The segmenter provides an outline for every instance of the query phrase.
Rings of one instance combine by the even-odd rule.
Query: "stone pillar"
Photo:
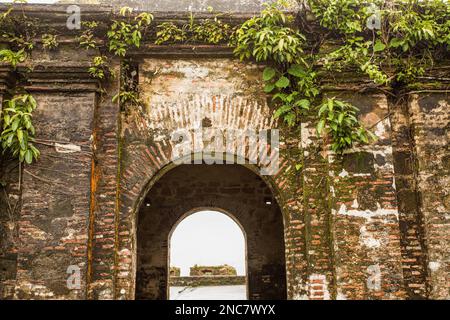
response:
[[[302,170],[297,170],[297,165],[302,164],[302,158],[300,146],[300,139],[301,135],[300,130],[290,130],[284,129],[280,136],[282,140],[280,144],[280,171],[273,179],[279,191],[278,201],[282,206],[282,211],[284,216],[285,228],[286,269],[287,283],[287,298],[293,300],[302,300],[307,299],[308,268],[307,253],[306,251],[307,243],[305,234],[306,230],[306,223],[305,219],[306,215],[303,205],[303,197]]]
[[[449,239],[450,221],[450,200],[449,189],[450,181],[449,172],[450,168],[449,163],[450,158],[448,149],[449,143],[449,109],[450,99],[448,91],[440,90],[427,92],[425,90],[419,94],[410,94],[408,106],[412,136],[416,161],[415,165],[417,189],[419,197],[419,211],[424,224],[425,240],[428,252],[428,269],[429,277],[428,281],[429,299],[450,299],[449,287],[450,271],[450,243]]]
[[[63,66],[54,63],[32,61],[34,71],[25,70],[29,85],[25,85],[25,89],[34,96],[38,105],[33,115],[33,119],[36,130],[36,146],[41,150],[41,156],[37,162],[22,167],[22,198],[23,202],[18,223],[19,231],[17,278],[15,290],[15,299],[86,299],[86,283],[88,244],[88,225],[90,209],[91,165],[93,161],[92,144],[94,113],[97,96],[97,82],[91,79],[87,71],[88,64],[82,61],[79,53],[80,60],[71,65]],[[45,59],[45,53],[40,52],[35,55]],[[67,50],[66,54],[76,54]]]
[[[104,92],[98,101],[95,113],[93,139],[94,151],[94,160],[92,164],[91,189],[91,202],[89,251],[88,260],[89,265],[88,276],[88,299],[115,299],[114,289],[116,272],[117,238],[118,203],[119,143],[119,101],[113,102],[112,99],[119,91],[120,62],[112,61],[110,66],[117,77],[103,88]]]

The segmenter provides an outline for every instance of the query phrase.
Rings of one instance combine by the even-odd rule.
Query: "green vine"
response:
[[[41,40],[42,38],[42,44],[43,48],[48,50],[52,50],[56,49],[59,45],[58,41],[57,40],[57,35],[51,34],[43,34]]]
[[[33,144],[35,132],[32,122],[32,114],[36,107],[36,100],[28,93],[14,95],[10,100],[5,101],[6,106],[1,112],[1,116],[3,124],[2,128],[3,130],[0,136],[1,144],[3,152],[9,151],[14,157],[18,156],[20,162],[24,162],[31,164],[33,160],[37,160],[40,154],[38,149]]]
[[[115,76],[109,66],[110,54],[124,59],[131,48],[140,48],[143,39],[153,41],[156,45],[179,44],[229,44],[241,60],[251,59],[267,64],[262,76],[265,83],[264,91],[270,95],[276,108],[273,116],[282,120],[289,126],[295,126],[306,120],[316,119],[318,133],[337,154],[360,143],[368,143],[375,138],[358,120],[356,107],[344,101],[324,95],[322,85],[325,75],[346,71],[358,71],[373,81],[373,88],[400,88],[414,85],[438,60],[447,58],[450,45],[450,6],[448,1],[438,0],[298,0],[304,6],[296,17],[286,13],[286,2],[282,0],[268,4],[260,14],[235,27],[223,22],[219,13],[212,18],[196,21],[194,14],[190,13],[187,23],[164,22],[156,26],[152,25],[153,15],[145,12],[135,15],[130,7],[121,8],[118,16],[106,25],[106,42],[99,41],[104,25],[96,21],[86,21],[82,23],[83,29],[77,37],[80,47],[99,52],[94,56],[88,71],[92,77],[103,82]],[[7,107],[2,114],[2,149],[10,151],[26,162],[37,158],[38,154],[31,142],[34,134],[31,115],[36,105],[30,94],[21,94],[6,102]],[[35,21],[22,13],[12,14],[13,5],[0,15],[1,41],[8,45],[0,47],[0,61],[9,64],[14,70],[29,57],[34,47],[38,34]],[[136,83],[136,71],[127,57],[122,67],[120,92],[112,99],[126,105],[141,105]],[[52,50],[58,47],[58,35],[45,29],[40,36],[43,49]],[[19,122],[4,121],[14,116]],[[13,4],[27,2],[23,0],[14,0]]]
[[[25,61],[27,57],[27,52],[23,49],[17,50],[19,51],[15,51],[8,49],[2,49],[4,50],[0,50],[0,61],[6,63],[10,65],[15,69],[19,63],[21,63]]]
[[[120,57],[125,57],[129,46],[133,46],[139,48],[143,33],[153,20],[153,16],[148,13],[142,13],[132,19],[132,8],[124,7],[120,9],[120,15],[126,20],[114,20],[107,34],[109,41],[109,51]]]
[[[156,27],[156,37],[155,44],[159,45],[180,43],[184,44],[189,43],[200,43],[213,44],[228,43],[234,31],[232,27],[228,24],[223,22],[220,18],[221,14],[216,14],[213,19],[205,19],[201,22],[197,22],[193,13],[191,12],[189,16],[189,22],[179,26],[172,22],[163,22]],[[213,10],[210,6],[209,12],[213,12]]]

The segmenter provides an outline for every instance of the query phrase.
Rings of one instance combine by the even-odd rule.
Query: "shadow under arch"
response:
[[[197,207],[187,212],[179,218],[177,222],[173,226],[169,233],[168,238],[168,265],[169,269],[171,265],[170,257],[172,236],[174,232],[180,224],[187,218],[201,212],[208,211],[217,212],[226,216],[234,222],[239,228],[243,235],[244,239],[244,245],[245,269],[245,273],[246,281],[245,279],[246,295],[247,299],[249,298],[248,281],[248,267],[247,254],[248,250],[247,237],[246,231],[240,221],[231,213],[218,207]],[[167,286],[167,296],[169,299],[169,286]],[[168,271],[170,274],[170,269]]]
[[[250,213],[258,209],[261,213],[255,218],[255,214],[250,214],[256,227],[242,225],[244,230],[244,234],[248,235],[249,228],[253,233],[252,244],[248,245],[249,263],[252,259],[252,254],[257,256],[252,260],[260,260],[260,269],[248,267],[249,285],[249,299],[286,299],[286,267],[284,235],[284,226],[286,217],[281,211],[281,207],[278,203],[281,198],[271,177],[263,177],[258,174],[258,167],[252,164],[236,165],[205,165],[177,165],[172,161],[159,170],[148,182],[135,205],[134,230],[136,236],[134,237],[136,252],[134,266],[136,272],[135,295],[136,299],[167,299],[167,269],[168,235],[174,224],[184,214],[198,207],[214,208],[235,214],[237,210],[242,214],[244,206]],[[237,206],[234,210],[227,207],[233,198],[229,194],[223,193],[229,197],[222,205],[218,205],[221,192],[211,195],[209,199],[201,199],[196,203],[174,211],[166,207],[162,209],[166,214],[164,221],[157,221],[161,225],[171,225],[164,240],[160,240],[157,250],[166,254],[162,257],[146,257],[142,260],[142,243],[148,242],[142,232],[142,226],[153,222],[142,222],[143,216],[142,212],[148,210],[146,199],[156,197],[153,191],[158,184],[160,191],[165,178],[179,168],[185,168],[189,167],[198,172],[210,168],[221,168],[239,180],[240,175],[254,178],[253,187],[260,188],[259,200],[255,206],[250,205],[244,198],[237,202]],[[283,262],[275,267],[269,263],[265,263],[264,255],[257,250],[266,244],[257,245],[255,233],[258,234],[258,224],[261,229],[261,223],[270,226],[276,226],[276,240],[272,239],[272,244],[276,243],[277,260]],[[147,237],[153,238],[153,243],[158,236],[155,232],[147,232]],[[161,204],[166,200],[175,201],[176,197],[168,198],[160,195]],[[275,208],[271,215],[263,214],[264,210],[271,207]],[[265,215],[273,218],[273,222],[263,223]],[[149,267],[155,260],[160,267]],[[268,287],[278,288],[276,293]],[[270,228],[263,232],[271,234]],[[152,209],[157,210],[153,205],[149,205]],[[271,244],[267,244],[266,248],[271,248]],[[178,180],[172,177],[172,182]],[[154,216],[161,214],[153,212]],[[150,252],[155,253],[154,247]],[[237,173],[230,172],[237,169]],[[140,272],[147,267],[147,271]],[[242,217],[237,219],[242,222]],[[208,180],[207,175],[203,179]],[[180,201],[186,201],[183,197]],[[260,285],[266,282],[266,286]],[[266,209],[261,208],[262,204]],[[273,285],[274,280],[277,284]]]
[[[224,152],[223,155],[223,160],[230,156],[235,159],[235,163],[248,169],[261,178],[271,190],[275,200],[280,208],[282,214],[284,227],[287,228],[289,213],[285,212],[283,194],[275,180],[274,175],[260,175],[261,169],[257,164],[250,163],[249,159],[236,154],[232,154]],[[149,191],[166,173],[180,165],[179,163],[188,159],[195,159],[196,156],[202,155],[202,151],[197,153],[191,153],[190,155],[180,158],[176,158],[164,165],[144,183],[144,186],[132,208],[133,215],[137,214],[143,202],[145,196]],[[136,216],[133,216],[133,220],[136,221]],[[228,165],[224,163],[223,165]]]

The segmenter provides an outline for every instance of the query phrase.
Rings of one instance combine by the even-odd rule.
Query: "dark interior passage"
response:
[[[282,214],[269,187],[260,177],[247,168],[237,165],[181,165],[167,172],[151,189],[144,200],[138,214],[137,229],[137,256],[136,299],[167,299],[168,291],[168,243],[170,234],[175,225],[188,213],[201,209],[210,209],[226,212],[234,217],[244,230],[247,238],[247,261],[248,293],[249,299],[286,299],[286,277],[285,252]]]

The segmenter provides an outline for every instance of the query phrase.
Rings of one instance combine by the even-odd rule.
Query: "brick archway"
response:
[[[135,295],[136,255],[136,217],[143,200],[155,182],[176,166],[173,162],[177,159],[176,146],[171,136],[174,131],[184,129],[190,132],[202,125],[224,133],[243,130],[251,130],[255,132],[274,129],[278,127],[264,95],[260,95],[263,85],[260,78],[261,66],[240,63],[232,59],[206,59],[200,63],[193,60],[176,60],[146,59],[139,65],[139,79],[143,100],[148,102],[148,109],[141,112],[134,111],[122,116],[119,122],[121,127],[120,160],[118,199],[116,210],[116,244],[114,260],[108,259],[114,266],[114,274],[111,279],[110,275],[90,286],[94,288],[98,284],[93,296],[113,287],[113,296],[118,299],[133,299]],[[287,296],[291,299],[305,294],[307,278],[305,252],[304,230],[298,209],[302,202],[298,196],[300,187],[290,181],[300,178],[293,173],[299,150],[280,147],[279,154],[279,170],[271,176],[260,176],[272,190],[277,199],[284,218],[284,236],[286,243]],[[226,155],[245,159],[246,167],[258,174],[262,173],[259,164],[249,165],[250,140],[243,141],[237,137],[221,151]],[[162,72],[153,78],[150,86],[146,77],[156,68],[163,70],[161,63],[167,63],[167,71]],[[296,133],[286,134],[283,130],[280,134],[280,144]],[[180,82],[184,83],[191,80],[194,86],[190,84],[180,92]],[[103,266],[96,266],[92,274],[97,274],[103,270]],[[165,86],[163,95],[154,89],[160,86]],[[223,67],[222,74],[214,71],[218,66]],[[194,156],[201,151],[194,147],[192,151]],[[299,144],[293,139],[291,143]],[[101,263],[106,260],[102,256]]]
[[[248,295],[250,299],[286,299],[286,270],[283,216],[271,190],[261,178],[250,170],[240,165],[180,165],[167,172],[158,180],[146,195],[138,213],[136,229],[137,250],[136,263],[136,299],[167,299],[167,273],[168,237],[173,227],[186,213],[198,208],[218,208],[222,211],[230,212],[242,226],[247,236],[248,252],[247,258],[248,266]]]

